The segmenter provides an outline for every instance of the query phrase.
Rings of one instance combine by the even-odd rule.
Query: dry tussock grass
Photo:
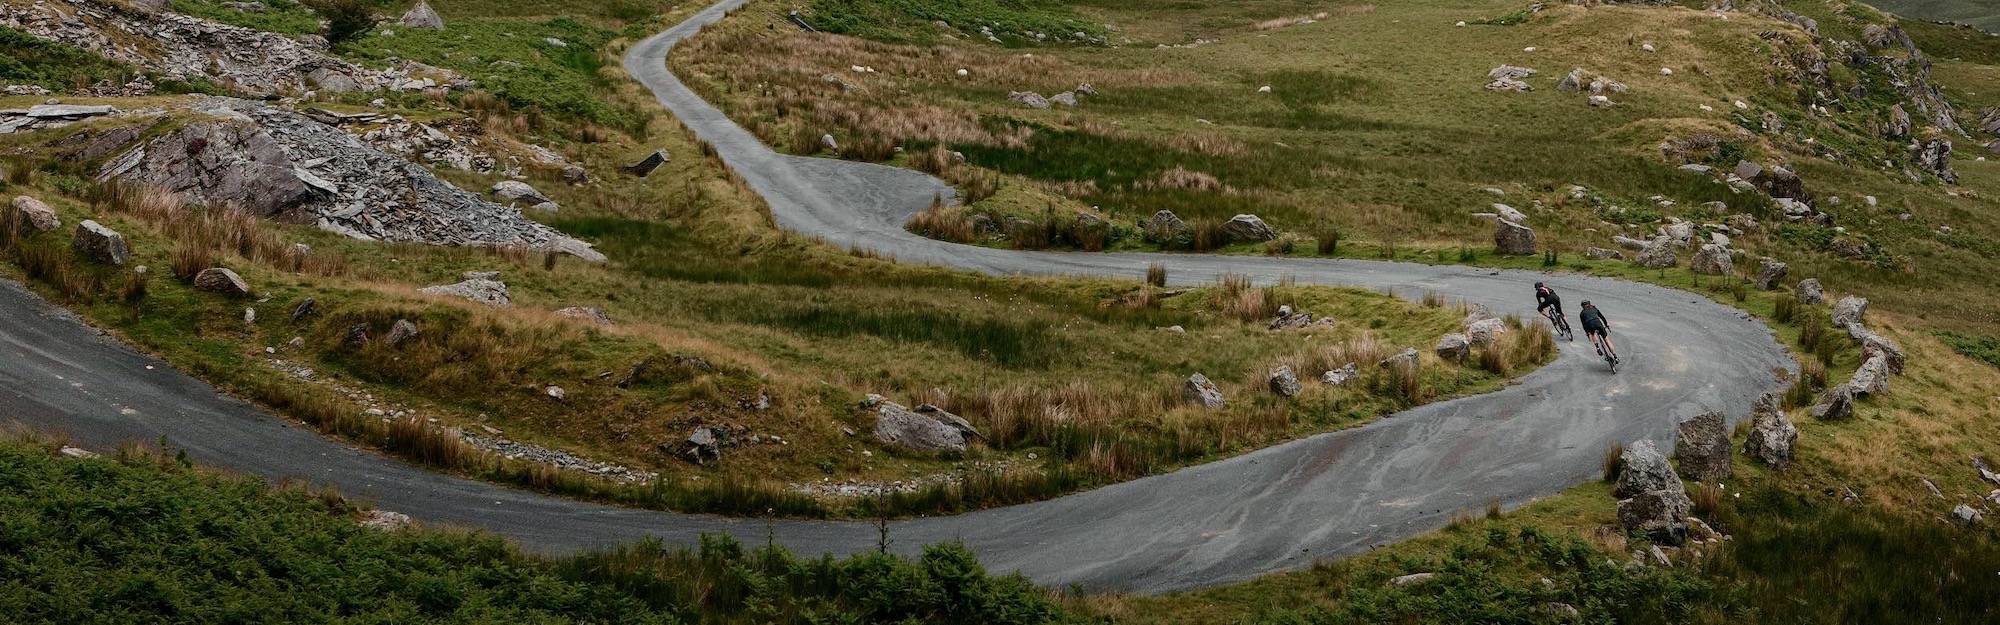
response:
[[[1170,169],[1163,171],[1155,178],[1138,182],[1135,186],[1140,189],[1157,190],[1175,190],[1220,193],[1229,193],[1233,190],[1211,174],[1186,169],[1177,165]]]

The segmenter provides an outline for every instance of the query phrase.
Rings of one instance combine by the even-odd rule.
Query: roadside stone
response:
[[[874,429],[874,437],[879,443],[922,453],[954,452],[963,453],[967,447],[965,436],[960,430],[937,419],[906,408],[898,404],[884,400],[876,406],[877,417]]]
[[[54,230],[60,227],[60,219],[52,207],[33,197],[23,195],[14,197],[11,204],[14,211],[12,217],[18,226],[34,232],[45,232]]]
[[[407,319],[397,319],[383,341],[391,348],[399,347],[406,342],[416,337],[420,334],[418,327],[412,322]]]
[[[1357,364],[1350,362],[1341,367],[1324,372],[1320,378],[1322,383],[1332,386],[1342,386],[1355,378],[1357,371]]]
[[[1165,243],[1175,241],[1188,233],[1189,228],[1182,219],[1170,210],[1159,210],[1144,224],[1144,231],[1148,239],[1156,243]]]
[[[1809,410],[1809,415],[1818,420],[1834,421],[1845,420],[1853,416],[1854,388],[1847,384],[1841,384],[1828,388]]]
[[[464,272],[462,282],[445,285],[431,286],[420,289],[421,293],[457,297],[496,307],[511,307],[511,299],[506,285],[498,280],[498,272]]]
[[[1618,517],[1622,526],[1629,530],[1643,531],[1656,542],[1679,545],[1686,535],[1685,519],[1692,508],[1692,503],[1679,476],[1650,440],[1639,440],[1627,448],[1620,458],[1622,468],[1613,494],[1618,498]]]
[[[74,250],[93,261],[105,264],[122,265],[129,261],[131,254],[130,248],[121,234],[92,220],[84,220],[78,226],[73,237],[72,246]]]
[[[1725,246],[1711,243],[1701,246],[1691,260],[1690,267],[1694,273],[1708,275],[1729,275],[1733,273],[1733,257]]]
[[[1657,269],[1675,267],[1678,262],[1670,239],[1663,237],[1659,237],[1647,243],[1634,258],[1633,262],[1638,266]]]
[[[1010,91],[1007,100],[1033,109],[1042,110],[1050,109],[1050,102],[1038,93],[1032,92]]]
[[[1237,214],[1222,226],[1223,233],[1232,242],[1252,242],[1267,241],[1277,238],[1275,231],[1256,215],[1246,214]]]
[[[247,282],[232,270],[225,268],[216,267],[202,270],[194,278],[193,285],[196,289],[218,293],[231,297],[247,297],[253,294]]]
[[[1512,222],[1504,220],[1497,220],[1494,235],[1495,248],[1500,254],[1511,255],[1531,255],[1536,253],[1536,239],[1534,231],[1528,227]]]
[[[1799,282],[1796,289],[1796,295],[1801,303],[1815,305],[1825,303],[1825,293],[1820,281],[1815,278],[1807,278]]]
[[[1752,426],[1744,444],[1745,453],[1773,468],[1781,470],[1787,468],[1793,457],[1793,452],[1799,433],[1797,428],[1779,407],[1776,396],[1768,394],[1759,399],[1752,420]]]
[[[1194,373],[1182,384],[1182,397],[1185,402],[1197,405],[1209,409],[1220,409],[1226,405],[1226,400],[1218,387],[1202,374]]]
[[[684,441],[682,455],[698,465],[705,466],[711,463],[720,461],[721,451],[720,439],[713,428],[707,427],[702,427],[694,430]]]
[[[1844,328],[1850,324],[1862,322],[1866,312],[1868,299],[1857,296],[1847,296],[1840,299],[1833,307],[1830,321],[1835,327]]]
[[[1465,335],[1456,333],[1450,333],[1442,336],[1434,349],[1435,353],[1442,359],[1453,362],[1462,362],[1470,356],[1471,350],[1471,343]]]
[[[445,28],[445,23],[439,14],[425,0],[420,0],[417,4],[402,15],[398,22],[402,26],[406,28],[439,30]]]
[[[1674,453],[1681,474],[1696,481],[1709,482],[1719,481],[1732,476],[1732,448],[1724,416],[1720,412],[1708,411],[1681,423],[1677,426],[1677,437]]]
[[[670,160],[669,154],[664,150],[655,150],[640,161],[621,167],[627,173],[641,178],[645,177]]]
[[[1406,349],[1379,362],[1378,366],[1387,368],[1402,367],[1408,367],[1413,368],[1419,365],[1420,360],[1420,356],[1416,349],[1412,348],[1406,348]]]
[[[1756,289],[1769,291],[1778,288],[1788,273],[1788,267],[1786,263],[1769,258],[1764,258],[1760,260],[1758,273],[1754,281]]]
[[[414,523],[409,516],[396,512],[377,509],[373,509],[363,513],[357,524],[364,528],[381,531],[396,531],[410,526]]]
[[[1502,320],[1494,318],[1488,318],[1469,324],[1466,328],[1466,337],[1472,345],[1479,346],[1491,345],[1498,340],[1500,335],[1506,333],[1506,326]]]
[[[1281,366],[1270,374],[1268,384],[1271,391],[1281,397],[1289,398],[1297,395],[1303,389],[1300,381],[1291,367],[1287,366]]]
[[[1879,353],[1868,356],[1852,375],[1846,385],[1852,389],[1852,393],[1856,398],[1860,398],[1887,392],[1890,375],[1886,357]]]
[[[1586,249],[1586,257],[1599,260],[1622,260],[1626,259],[1625,254],[1621,251],[1593,246]]]

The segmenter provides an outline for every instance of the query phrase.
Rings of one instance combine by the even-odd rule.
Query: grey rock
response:
[[[706,465],[713,462],[719,462],[721,454],[721,441],[715,430],[709,427],[696,428],[684,441],[682,455],[698,465]]]
[[[1470,356],[1471,350],[1471,343],[1466,335],[1455,333],[1449,333],[1441,337],[1434,349],[1435,353],[1444,360],[1455,362],[1462,362]]]
[[[1147,238],[1156,243],[1165,243],[1177,240],[1189,233],[1189,228],[1182,219],[1170,210],[1159,210],[1144,224],[1144,231]]]
[[[1725,419],[1720,412],[1708,411],[1681,423],[1677,426],[1677,436],[1674,454],[1681,474],[1696,481],[1712,482],[1732,477],[1732,448]]]
[[[1473,346],[1484,346],[1494,344],[1506,330],[1505,323],[1500,319],[1488,318],[1473,323],[1466,326],[1466,337]]]
[[[77,226],[72,242],[73,249],[86,258],[99,263],[115,265],[122,265],[129,261],[131,254],[130,248],[121,234],[92,220],[85,220]]]
[[[1863,321],[1868,303],[1868,299],[1857,296],[1845,296],[1835,303],[1832,310],[1831,323],[1836,327],[1844,328],[1850,324],[1859,323]]]
[[[1685,520],[1693,505],[1679,476],[1650,440],[1640,440],[1628,447],[1620,458],[1621,470],[1613,495],[1618,497],[1618,518],[1625,529],[1645,532],[1655,540],[1669,544],[1679,544],[1686,531]]]
[[[1618,250],[1596,247],[1593,246],[1586,249],[1585,256],[1592,259],[1607,260],[1624,260],[1626,257],[1624,253]]]
[[[1277,238],[1275,231],[1256,215],[1246,214],[1238,214],[1223,224],[1222,229],[1226,237],[1232,242],[1249,242],[1268,241]]]
[[[511,307],[511,299],[506,285],[498,280],[498,272],[466,272],[461,282],[445,285],[432,286],[423,288],[421,292],[428,294],[457,297],[496,307]]]
[[[417,4],[402,15],[398,22],[402,27],[416,29],[429,29],[436,30],[445,28],[445,23],[439,14],[424,0],[420,0]]]
[[[1675,266],[1678,262],[1670,239],[1662,236],[1647,243],[1634,258],[1633,262],[1639,266],[1649,268],[1666,268]]]
[[[1584,70],[1581,68],[1575,68],[1559,81],[1557,87],[1560,91],[1569,92],[1576,92],[1582,90],[1584,83]]]
[[[931,404],[920,404],[913,411],[919,414],[932,418],[957,431],[967,441],[984,438],[967,420]]]
[[[1819,280],[1815,278],[1807,278],[1799,282],[1796,289],[1796,295],[1801,303],[1815,305],[1825,303],[1825,291]]]
[[[78,459],[88,459],[101,457],[99,453],[76,447],[64,446],[59,449],[58,453],[66,457]]]
[[[1321,382],[1331,386],[1342,386],[1354,379],[1357,373],[1357,363],[1348,363],[1341,367],[1324,372],[1321,376]]]
[[[1217,386],[1202,374],[1195,373],[1182,383],[1182,397],[1183,401],[1209,409],[1220,409],[1226,405],[1226,401],[1222,393]]]
[[[298,210],[319,193],[296,174],[297,166],[273,136],[254,123],[246,120],[196,121],[153,140],[107,164],[100,177],[160,187],[212,205],[233,205],[261,217],[298,221],[309,219]]]
[[[1745,453],[1776,469],[1786,469],[1793,458],[1793,453],[1799,433],[1797,428],[1779,407],[1776,396],[1766,394],[1760,399],[1752,417],[1751,428],[1744,444]]]
[[[1498,217],[1504,220],[1519,223],[1525,223],[1528,218],[1525,214],[1507,204],[1497,203],[1491,205]]]
[[[840,151],[840,146],[834,137],[830,134],[823,134],[820,138],[820,143],[827,151],[837,153]]]
[[[366,324],[355,324],[348,327],[343,334],[340,344],[345,349],[354,350],[364,348],[370,341]]]
[[[1010,91],[1008,95],[1008,100],[1029,108],[1041,110],[1050,108],[1050,102],[1038,93],[1030,92]]]
[[[1847,384],[1841,384],[1828,388],[1809,410],[1809,415],[1818,420],[1835,421],[1845,420],[1853,416],[1854,388]]]
[[[561,172],[562,178],[568,183],[572,185],[581,185],[586,184],[591,180],[587,170],[580,166],[571,164],[564,167]]]
[[[305,319],[317,313],[317,306],[316,299],[309,297],[299,303],[290,316],[290,321],[294,324],[299,323]]]
[[[26,232],[42,232],[53,231],[61,226],[60,220],[53,208],[33,197],[23,195],[14,197],[11,203],[13,210],[11,217],[19,228]]]
[[[1497,80],[1506,79],[1518,79],[1532,76],[1537,73],[1535,69],[1523,67],[1507,65],[1501,65],[1489,71],[1489,79]]]
[[[1950,161],[1953,146],[1949,140],[1938,138],[1917,141],[1912,148],[1912,158],[1919,170],[1930,173],[1947,183],[1956,183],[1958,179]]]
[[[883,401],[876,406],[877,416],[874,431],[875,439],[882,444],[922,453],[956,452],[961,453],[967,449],[967,443],[963,434],[959,429],[933,418],[908,409],[893,402]]]
[[[1389,580],[1390,585],[1400,587],[1406,587],[1420,585],[1431,581],[1436,577],[1436,573],[1426,572],[1421,572],[1395,577]]]
[[[1419,365],[1420,361],[1420,356],[1416,349],[1412,348],[1406,348],[1406,349],[1379,362],[1377,365],[1385,368],[1404,367],[1415,367]]]
[[[554,311],[555,315],[563,317],[581,320],[601,326],[609,326],[614,324],[604,310],[594,307],[565,307]]]
[[[1731,254],[1725,246],[1710,243],[1701,246],[1690,262],[1690,268],[1694,273],[1707,275],[1729,275],[1733,273],[1733,259]]]
[[[196,289],[222,294],[231,297],[249,297],[252,293],[248,283],[232,270],[225,268],[215,267],[201,270],[194,278],[193,285]]]
[[[1527,92],[1533,90],[1533,87],[1527,83],[1517,79],[1501,78],[1492,81],[1485,85],[1485,89],[1491,91]]]
[[[1758,273],[1754,281],[1755,286],[1760,290],[1774,290],[1782,283],[1788,272],[1788,267],[1786,263],[1769,258],[1765,258],[1760,260]]]
[[[1869,356],[1859,365],[1846,384],[1851,390],[1852,395],[1858,398],[1887,392],[1890,374],[1886,357],[1878,353]]]
[[[515,180],[502,180],[497,182],[492,187],[490,192],[503,200],[521,205],[534,206],[546,203],[553,204],[551,200],[527,183]]]
[[[1862,345],[1864,355],[1868,357],[1879,355],[1884,358],[1889,372],[1895,374],[1903,373],[1906,362],[1905,356],[1899,345],[1889,338],[1868,330],[1860,322],[1847,325],[1849,336]]]
[[[358,523],[363,528],[380,531],[395,531],[411,526],[414,521],[407,515],[392,511],[373,509],[364,513]]]
[[[1962,525],[1969,526],[1977,525],[1983,522],[1983,513],[1977,509],[1965,504],[1957,504],[1952,511],[1953,518]]]
[[[1072,92],[1062,92],[1048,98],[1050,102],[1068,107],[1074,107],[1078,106],[1078,100],[1076,94]]]
[[[1313,325],[1313,317],[1308,313],[1300,311],[1294,311],[1288,306],[1284,306],[1279,310],[1279,315],[1267,324],[1267,329],[1274,331],[1305,328]]]
[[[1909,136],[1912,131],[1912,120],[1900,103],[1892,105],[1889,113],[1889,117],[1882,130],[1883,137],[1887,139],[1901,139]]]
[[[1496,249],[1499,253],[1507,255],[1531,255],[1536,253],[1536,239],[1534,231],[1529,227],[1505,220],[1497,220],[1494,234],[1494,238]]]
[[[389,332],[384,337],[384,342],[391,348],[399,347],[408,341],[417,337],[420,333],[418,327],[412,322],[407,319],[396,319]]]
[[[1281,366],[1269,374],[1268,385],[1273,393],[1286,398],[1296,396],[1302,389],[1301,382],[1292,368],[1288,366]]]
[[[1621,247],[1635,251],[1643,251],[1648,245],[1650,241],[1615,234],[1612,238],[1613,242]]]
[[[668,162],[670,158],[669,154],[664,150],[656,150],[638,162],[622,167],[625,172],[638,177],[645,177],[662,165]]]

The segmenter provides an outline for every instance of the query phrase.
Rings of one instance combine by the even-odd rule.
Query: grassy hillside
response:
[[[1976,0],[1866,0],[1869,4],[1898,15],[1914,19],[1956,22],[1973,26],[1989,32],[2000,32],[2000,12],[1996,12],[1991,4]]]

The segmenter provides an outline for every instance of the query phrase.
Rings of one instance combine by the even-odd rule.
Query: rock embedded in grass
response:
[[[393,531],[405,528],[413,524],[411,517],[401,513],[378,509],[374,509],[363,513],[357,524],[364,528],[382,531]]]
[[[1302,390],[1302,386],[1294,370],[1288,364],[1279,367],[1269,375],[1268,386],[1273,393],[1286,398],[1294,397]]]
[[[491,193],[503,200],[520,205],[537,206],[544,204],[555,204],[550,199],[529,184],[516,180],[502,180],[495,183],[491,188]]]
[[[16,226],[30,232],[43,232],[52,231],[60,227],[61,223],[59,217],[52,207],[33,197],[23,195],[14,197],[11,203],[14,213],[10,216],[15,222]]]
[[[1182,384],[1182,397],[1185,402],[1197,405],[1209,409],[1220,409],[1226,405],[1226,399],[1217,386],[1204,375],[1200,373],[1194,373]]]
[[[1868,305],[1868,299],[1857,296],[1846,296],[1837,301],[1832,309],[1831,322],[1835,327],[1844,328],[1850,324],[1862,322]]]
[[[1504,219],[1496,221],[1494,236],[1495,246],[1498,253],[1505,255],[1531,255],[1536,253],[1536,239],[1534,231],[1529,227]]]
[[[1277,238],[1277,233],[1259,217],[1252,214],[1238,214],[1223,224],[1222,229],[1223,233],[1232,243],[1268,241]]]
[[[573,307],[560,308],[554,311],[555,315],[563,317],[581,320],[598,325],[605,326],[613,325],[612,321],[604,310],[594,307]]]
[[[664,150],[655,150],[640,161],[621,168],[627,173],[641,178],[645,177],[670,160],[670,155]]]
[[[1796,289],[1796,296],[1801,303],[1815,305],[1825,303],[1824,289],[1820,281],[1815,278],[1807,278],[1799,282]]]
[[[1677,427],[1677,436],[1674,455],[1679,464],[1680,473],[1690,479],[1706,482],[1718,481],[1732,476],[1732,449],[1725,418],[1720,412],[1708,411],[1682,422]]]
[[[967,445],[966,437],[961,429],[931,416],[914,411],[893,402],[883,400],[875,405],[877,415],[874,431],[875,439],[882,444],[922,453],[965,452]]]
[[[1479,346],[1491,345],[1497,341],[1500,335],[1506,332],[1506,325],[1501,319],[1489,318],[1480,320],[1466,326],[1466,337],[1472,345]]]
[[[384,338],[384,342],[391,348],[399,347],[408,341],[417,337],[420,333],[418,327],[408,319],[398,319],[393,323],[389,332]]]
[[[1079,102],[1075,93],[1071,92],[1062,92],[1048,98],[1050,102],[1068,107],[1074,107],[1078,106]]]
[[[1377,365],[1385,368],[1408,367],[1413,368],[1417,366],[1420,361],[1420,356],[1415,348],[1405,348],[1404,350],[1380,361]]]
[[[193,285],[196,289],[217,293],[230,297],[249,297],[252,293],[248,283],[231,269],[218,267],[203,269],[194,278]]]
[[[1189,233],[1189,228],[1186,223],[1173,212],[1169,210],[1159,210],[1145,223],[1143,229],[1148,239],[1158,243],[1165,243],[1174,241]]]
[[[1754,282],[1757,289],[1769,291],[1778,288],[1788,273],[1788,267],[1786,263],[1769,258],[1764,258],[1760,260],[1759,270]]]
[[[1471,355],[1471,342],[1466,335],[1455,333],[1450,333],[1441,336],[1434,349],[1435,353],[1442,359],[1453,362],[1462,362]]]
[[[1332,386],[1341,386],[1354,379],[1357,373],[1357,364],[1350,362],[1341,367],[1324,372],[1320,378],[1322,383]]]
[[[1614,493],[1618,499],[1617,515],[1622,526],[1629,531],[1640,531],[1659,543],[1678,545],[1685,539],[1686,528],[1685,520],[1692,508],[1692,503],[1679,476],[1650,440],[1641,440],[1628,447],[1620,457],[1621,469]]]
[[[1670,239],[1666,237],[1658,237],[1646,243],[1632,261],[1638,266],[1656,269],[1674,267],[1678,262]]]
[[[439,30],[445,28],[445,24],[441,16],[424,0],[420,0],[417,4],[402,15],[398,21],[400,25],[406,28]]]
[[[1722,245],[1713,243],[1703,245],[1691,259],[1690,267],[1693,272],[1698,274],[1727,276],[1733,274],[1733,258],[1728,248]]]
[[[1809,410],[1809,415],[1818,420],[1829,421],[1837,421],[1849,419],[1853,414],[1854,389],[1850,384],[1840,384],[1827,389]]]
[[[99,263],[114,265],[122,265],[129,261],[131,256],[130,248],[121,234],[92,220],[84,220],[77,226],[72,241],[72,248],[86,258]]]
[[[1626,257],[1624,253],[1616,250],[1598,247],[1587,247],[1585,254],[1587,258],[1602,260],[1608,259],[1617,260],[1624,260]]]
[[[1886,357],[1878,353],[1869,356],[1859,365],[1846,384],[1851,389],[1851,394],[1858,398],[1887,392],[1890,374]]]
[[[1776,395],[1766,394],[1758,400],[1752,419],[1750,431],[1744,443],[1745,453],[1773,468],[1781,470],[1788,467],[1793,457],[1793,452],[1799,433],[1797,428],[1779,407]]]
[[[1033,109],[1042,110],[1049,109],[1051,105],[1049,101],[1038,93],[1032,92],[1010,91],[1008,95],[1008,100]]]
[[[511,299],[507,286],[498,279],[498,272],[464,272],[462,281],[454,284],[432,286],[421,289],[421,293],[457,297],[496,307],[511,307]]]

